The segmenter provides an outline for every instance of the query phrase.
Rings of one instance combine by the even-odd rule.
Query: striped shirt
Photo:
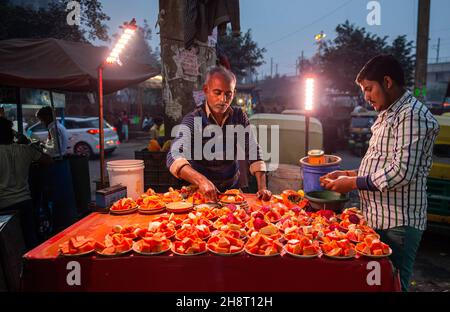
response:
[[[377,229],[388,229],[401,226],[409,226],[424,231],[426,227],[427,202],[426,187],[428,174],[432,164],[432,157],[434,142],[439,131],[438,123],[429,110],[407,90],[402,96],[387,109],[381,112],[371,128],[372,134],[367,152],[362,160],[358,173],[358,177],[365,177],[370,187],[365,190],[358,186],[362,210],[370,226]]]
[[[185,116],[181,124],[187,127],[190,133],[185,136],[185,134],[179,134],[172,142],[170,151],[167,155],[166,164],[170,171],[175,177],[179,178],[179,172],[184,165],[188,165],[208,178],[221,191],[238,186],[239,178],[238,148],[242,148],[245,154],[245,158],[249,164],[249,169],[251,174],[260,171],[266,171],[265,163],[262,159],[262,150],[253,135],[245,135],[244,142],[239,142],[238,138],[233,134],[233,138],[226,138],[226,127],[239,125],[246,129],[250,124],[248,117],[240,108],[228,109],[221,124],[219,124],[210,111],[208,105],[205,103]],[[214,133],[214,138],[218,134],[218,139],[221,144],[217,145],[218,158],[208,159],[203,154],[204,149],[210,144],[211,135],[206,135],[206,129],[210,126],[217,126],[222,134]],[[233,147],[233,159],[228,158],[227,142],[230,139]],[[200,146],[195,146],[196,136],[201,142]],[[195,125],[196,119],[201,121],[199,125]]]

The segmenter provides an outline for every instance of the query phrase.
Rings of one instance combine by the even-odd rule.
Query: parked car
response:
[[[64,124],[69,134],[69,140],[68,149],[69,153],[91,157],[94,155],[99,155],[100,149],[99,138],[98,117],[64,117]],[[105,121],[104,124],[104,144],[106,153],[112,153],[117,147],[120,144],[118,135],[115,128]],[[48,131],[44,125],[39,122],[31,126],[27,130],[27,136],[32,139],[37,139],[43,142],[48,138]],[[57,118],[60,123],[62,118]]]

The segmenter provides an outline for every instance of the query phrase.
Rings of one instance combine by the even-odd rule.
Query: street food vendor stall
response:
[[[184,188],[159,195],[150,189],[136,200],[125,198],[118,201],[111,207],[109,214],[93,213],[26,254],[22,286],[24,291],[150,291],[187,292],[250,291],[284,292],[302,291],[400,291],[398,276],[389,260],[390,248],[379,240],[375,232],[369,228],[360,211],[354,208],[344,210],[339,213],[331,211],[312,211],[301,191],[286,190],[281,195],[274,195],[270,201],[259,201],[254,195],[241,193],[237,190],[229,190],[219,197],[219,202],[211,204],[193,188]]]

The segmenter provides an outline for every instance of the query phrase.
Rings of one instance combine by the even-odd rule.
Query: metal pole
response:
[[[22,105],[21,101],[20,88],[16,88],[17,109],[17,129],[19,134],[23,134],[23,112]]]
[[[305,113],[305,156],[309,155],[308,154],[309,146],[309,129],[310,117],[308,112],[306,110]]]
[[[103,114],[103,64],[98,67],[98,89],[99,111],[99,134],[100,156],[100,184],[101,188],[105,188],[105,174],[104,169],[105,171],[104,164],[105,161],[104,156],[104,137]]]
[[[438,38],[437,50],[436,63],[439,63],[440,45],[440,40],[442,39]]]
[[[54,123],[55,133],[56,138],[55,139],[57,143],[58,151],[58,157],[62,157],[63,156],[61,152],[61,146],[59,138],[59,133],[57,123],[58,123],[56,114],[54,104],[53,94],[51,90],[49,90],[50,96],[50,101],[52,109],[53,119]]]
[[[430,0],[419,0],[418,19],[417,31],[416,48],[416,59],[415,82],[415,94],[417,91],[419,100],[424,100],[423,91],[426,86],[427,74],[428,50],[429,31],[430,17]]]

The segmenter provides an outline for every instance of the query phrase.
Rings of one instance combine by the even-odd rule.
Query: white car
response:
[[[100,154],[98,117],[64,117],[64,124],[69,134],[68,152],[78,155],[85,155],[89,157]],[[110,124],[105,121],[104,124],[104,144],[106,153],[112,153],[120,143],[116,130]],[[27,128],[27,136],[32,139],[37,139],[43,142],[45,142],[48,137],[48,132],[45,126],[39,122]],[[58,121],[61,122],[61,118],[57,117]]]

